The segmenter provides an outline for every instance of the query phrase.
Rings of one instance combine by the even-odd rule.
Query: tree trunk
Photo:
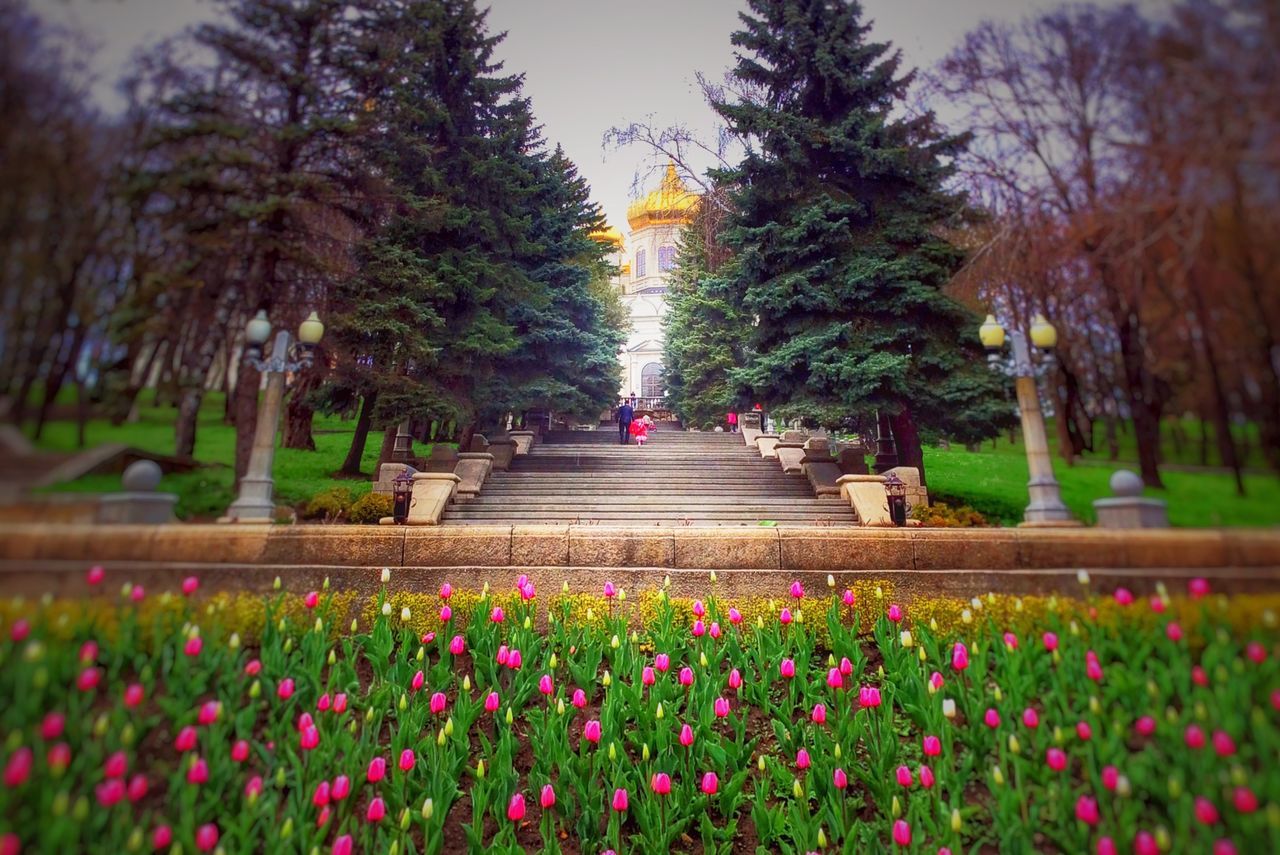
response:
[[[377,391],[364,395],[351,445],[340,470],[341,474],[356,476],[361,475],[360,468],[371,424],[371,416],[377,400]]]
[[[245,360],[241,360],[237,374],[234,411],[236,435],[235,458],[235,483],[238,490],[239,480],[246,473],[252,449],[254,434],[256,429],[260,380],[260,372]]]
[[[83,381],[78,378],[76,382],[77,394],[77,447],[83,449],[86,445],[86,430],[90,412],[88,391]]]
[[[1208,466],[1209,439],[1208,436],[1208,423],[1202,416],[1200,420],[1200,435],[1199,450],[1200,466]]]
[[[1229,407],[1223,385],[1220,366],[1212,337],[1212,332],[1203,321],[1206,317],[1203,294],[1199,288],[1191,287],[1197,308],[1196,319],[1201,331],[1200,339],[1203,356],[1210,380],[1215,430],[1222,464],[1233,471],[1237,494],[1244,497],[1245,493],[1240,461],[1231,431]]]
[[[194,457],[197,421],[204,390],[203,384],[195,384],[187,387],[182,390],[178,406],[178,414],[175,424],[175,447],[174,454],[179,457]]]
[[[376,471],[380,473],[382,465],[390,462],[394,451],[396,437],[398,433],[398,423],[392,423],[383,432],[383,438]]]
[[[84,327],[81,323],[72,335],[69,351],[63,354],[61,345],[55,355],[55,361],[45,382],[42,402],[38,412],[34,432],[34,438],[39,439],[57,397],[65,383],[68,373],[73,369],[84,340]]]
[[[921,441],[909,408],[905,407],[891,418],[891,425],[896,447],[899,466],[914,467],[918,469],[922,486],[927,486],[926,475]]]
[[[478,424],[476,421],[470,421],[460,434],[458,440],[458,450],[460,453],[469,451],[472,440],[477,430]]]
[[[283,444],[284,448],[316,451],[316,446],[312,431],[312,424],[314,409],[310,404],[310,393],[319,385],[319,375],[317,371],[308,369],[302,371],[295,380],[295,385],[286,407]]]

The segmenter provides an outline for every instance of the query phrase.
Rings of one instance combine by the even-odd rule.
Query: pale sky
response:
[[[737,24],[738,0],[491,0],[490,29],[508,33],[498,51],[507,71],[526,75],[526,90],[550,143],[560,143],[590,183],[611,224],[626,231],[625,212],[634,179],[646,153],[638,149],[605,151],[601,137],[610,127],[653,116],[659,126],[681,122],[710,134],[715,122],[697,87],[694,75],[700,71],[717,80],[734,63],[729,38]],[[96,97],[108,109],[120,106],[113,87],[133,52],[214,14],[210,0],[30,0],[33,8],[55,20],[75,25],[100,46],[92,64],[99,75]],[[1057,5],[1057,0],[864,0],[864,8],[874,24],[873,36],[901,47],[907,66],[927,67],[939,60],[970,29],[987,18],[1013,19]]]

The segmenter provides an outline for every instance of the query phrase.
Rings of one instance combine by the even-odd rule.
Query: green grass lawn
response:
[[[928,448],[925,455],[930,492],[964,501],[992,520],[1008,525],[1019,523],[1027,500],[1027,464],[1022,444],[1001,439],[974,454],[954,445],[950,450]],[[1231,476],[1214,472],[1163,472],[1167,490],[1147,492],[1168,502],[1170,521],[1177,526],[1280,526],[1280,479],[1265,475],[1246,476],[1247,497],[1237,497]],[[197,434],[196,458],[214,465],[192,472],[164,476],[160,489],[179,494],[178,514],[181,518],[208,520],[221,514],[232,500],[234,429],[222,423],[223,405],[221,395],[209,394],[202,407]],[[355,420],[317,415],[314,426],[317,452],[278,449],[275,462],[276,496],[280,503],[299,506],[322,490],[342,486],[358,496],[370,490],[370,479],[348,480],[331,478],[346,455]],[[116,427],[105,421],[91,421],[87,427],[87,444],[119,442],[165,454],[174,452],[173,407],[157,406],[148,398],[137,422]],[[1093,522],[1092,500],[1110,495],[1108,480],[1114,468],[1137,468],[1131,461],[1110,462],[1096,453],[1073,467],[1054,461],[1065,502],[1080,519]],[[75,451],[77,426],[70,420],[49,422],[38,446],[50,450]],[[80,492],[107,492],[121,489],[118,475],[90,476],[53,489]],[[372,432],[362,459],[362,470],[370,474],[376,464],[382,435]],[[419,444],[414,451],[425,455],[430,449]]]

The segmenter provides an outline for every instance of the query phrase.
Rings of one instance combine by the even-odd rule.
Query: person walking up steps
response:
[[[619,436],[620,444],[629,444],[631,424],[634,416],[634,410],[631,404],[624,400],[622,404],[619,408],[617,417],[619,429]]]

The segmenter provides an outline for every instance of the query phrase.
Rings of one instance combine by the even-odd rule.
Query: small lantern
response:
[[[884,486],[888,503],[887,508],[891,519],[895,526],[906,526],[908,508],[906,499],[909,486],[894,472],[890,471],[885,475]]]
[[[392,481],[393,512],[392,516],[395,523],[401,525],[405,524],[408,518],[412,497],[415,470],[411,467],[406,466]]]

